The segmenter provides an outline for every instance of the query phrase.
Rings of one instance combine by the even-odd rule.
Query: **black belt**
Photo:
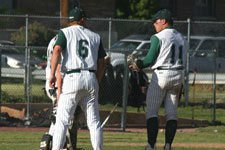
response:
[[[183,67],[175,68],[166,68],[158,67],[157,70],[183,70]]]
[[[75,69],[73,70],[67,71],[66,74],[77,73],[79,73],[83,70],[81,69]],[[95,70],[84,70],[82,71],[87,71],[95,73]]]

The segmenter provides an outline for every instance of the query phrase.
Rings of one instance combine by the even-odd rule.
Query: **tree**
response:
[[[28,45],[37,46],[47,46],[52,37],[56,36],[55,35],[54,31],[51,29],[47,28],[39,22],[36,21],[34,22],[28,26]],[[11,39],[16,45],[20,45],[24,46],[25,44],[25,33],[26,27],[24,26],[20,28],[18,32],[12,33],[11,38]]]
[[[31,46],[48,46],[49,41],[57,34],[51,29],[46,27],[40,23],[36,21],[34,22],[28,26],[28,45]],[[20,28],[19,31],[16,32],[11,34],[11,40],[17,45],[25,46],[25,41],[26,27],[24,26]],[[32,53],[45,60],[46,60],[46,51],[39,49],[34,49],[33,48]]]
[[[130,19],[137,19],[142,20],[147,19],[151,19],[154,13],[158,10],[159,6],[157,0],[116,0],[116,16],[117,18]]]

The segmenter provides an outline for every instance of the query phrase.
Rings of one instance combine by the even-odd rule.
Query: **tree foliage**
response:
[[[12,10],[10,10],[8,5],[5,5],[1,7],[0,10],[0,14],[23,14],[24,13],[24,9],[23,8]]]
[[[50,41],[52,37],[54,37],[55,34],[53,30],[45,27],[45,26],[40,23],[36,21],[34,22],[28,26],[28,45],[37,46],[47,46],[49,41]],[[25,41],[26,27],[24,26],[20,28],[19,31],[16,32],[11,34],[11,40],[17,45],[25,45]]]
[[[116,0],[116,16],[117,18],[130,19],[137,19],[141,20],[146,19],[151,19],[155,12],[158,10],[159,6],[157,0]]]

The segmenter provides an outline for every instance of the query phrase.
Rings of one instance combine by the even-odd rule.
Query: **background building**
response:
[[[20,10],[20,12],[24,14],[34,15],[59,16],[61,11],[63,16],[68,14],[68,11],[75,6],[79,6],[83,8],[87,13],[89,16],[94,17],[100,18],[111,17],[115,17],[115,9],[116,11],[115,4],[115,0],[107,0],[103,1],[99,0],[81,0],[83,1],[77,0],[27,0],[1,0],[0,7],[1,8],[6,8],[10,11],[15,10]]]
[[[39,15],[56,16],[60,15],[61,11],[62,16],[67,15],[69,10],[73,7],[78,6],[82,7],[87,13],[90,17],[101,18],[110,18],[108,17],[114,18],[116,15],[116,0],[86,0],[47,0],[43,1],[39,0],[1,0],[0,8],[5,8],[6,6],[8,10],[20,10],[20,12],[24,14],[35,15]],[[225,20],[225,1],[223,0],[165,0],[158,0],[160,8],[168,8],[173,12],[174,16],[177,20],[185,20],[190,17],[192,20],[202,20],[221,21]]]

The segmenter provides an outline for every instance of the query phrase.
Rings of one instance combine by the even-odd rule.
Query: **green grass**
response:
[[[213,85],[203,84],[198,84],[194,86],[189,85],[189,102],[199,102],[203,103],[205,102],[210,103],[214,102],[213,101],[214,92]],[[219,103],[225,103],[225,95],[224,91],[225,87],[224,85],[217,84],[219,85],[216,85],[216,102]]]
[[[178,107],[178,115],[181,119],[182,118],[192,119],[192,113],[194,117],[194,119],[199,120],[208,120],[209,123],[212,123],[213,119],[213,108],[203,108],[202,106],[198,106],[190,107],[192,106],[185,107],[182,106]],[[225,109],[216,108],[216,121],[218,121],[222,123],[220,124],[225,124]],[[100,110],[110,110],[114,107],[113,106],[112,104],[108,104],[106,105],[100,105]],[[129,106],[127,108],[127,112],[137,112],[137,108],[136,108]],[[164,115],[164,108],[160,108],[159,113],[159,115]],[[122,111],[122,107],[117,107],[116,111]],[[146,113],[141,108],[139,113]]]
[[[208,103],[212,103],[213,101],[213,86],[211,85],[197,85],[194,87],[190,85],[189,88],[189,102]],[[7,81],[4,81],[2,84],[2,91],[6,93],[7,93],[8,96],[14,99],[19,99],[21,100],[17,102],[25,102],[24,93],[24,85],[23,80],[13,81],[11,81],[7,79]],[[41,99],[45,99],[45,102],[48,102],[47,98],[44,94],[42,89],[45,87],[45,82],[41,80],[34,80],[31,87],[31,96],[33,100],[33,102],[44,102],[39,100]],[[224,85],[217,85],[216,92],[217,103],[225,103],[225,95],[224,91],[225,87]],[[184,97],[182,97],[182,102],[184,102]],[[193,96],[194,94],[194,90],[195,92],[195,96]]]
[[[6,84],[2,84],[2,90],[6,92],[10,95],[17,95],[19,97],[24,97],[24,87],[23,83],[17,83],[16,85],[12,83],[8,83]],[[33,96],[38,96],[43,95],[42,87],[43,89],[45,86],[44,82],[43,84],[40,84],[34,83],[31,88],[31,92]]]
[[[6,84],[2,84],[2,91],[5,93],[7,93],[7,96],[2,96],[2,102],[5,103],[15,102],[22,103],[20,102],[25,103],[24,91],[25,91],[23,83],[15,83],[17,84],[12,83],[8,83]],[[31,99],[31,103],[41,103],[45,102],[46,103],[51,102],[48,97],[44,94],[43,88],[45,87],[45,83],[41,82],[39,83],[33,83],[31,87],[30,86]]]
[[[196,132],[177,132],[176,136],[174,140],[174,145],[179,144],[186,145],[184,146],[178,146],[173,148],[173,150],[221,150],[225,148],[212,148],[208,147],[204,148],[190,145],[197,144],[205,144],[210,143],[225,144],[225,126],[210,126],[212,127],[200,128],[196,129]],[[120,132],[104,132],[104,150],[143,150],[145,145],[146,145],[147,137],[146,133],[142,133]],[[39,143],[42,136],[45,132],[0,132],[0,150],[35,150],[39,148]],[[78,132],[78,147],[86,148],[84,150],[92,150],[91,146],[89,132]],[[164,143],[164,132],[159,132],[157,140],[158,149],[161,150]]]
[[[213,108],[203,108],[203,106],[196,106],[192,107],[190,106],[186,107],[180,106],[178,109],[178,113],[179,117],[191,119],[193,114],[194,115],[194,119],[203,120],[207,120],[212,123],[213,117]],[[2,91],[7,93],[8,95],[0,102],[5,103],[9,102],[14,103],[18,103],[25,102],[24,97],[24,87],[23,82],[22,84],[21,81],[17,83],[3,83],[2,86]],[[48,97],[44,95],[42,88],[43,88],[45,83],[41,82],[35,81],[32,86],[31,91],[32,96],[31,99],[31,103],[40,103],[42,102],[49,103],[51,102]],[[213,99],[212,94],[212,85],[203,86],[201,85],[197,85],[195,91],[196,89],[196,102],[212,102]],[[221,109],[217,108],[216,111],[216,120],[222,123],[223,124],[225,124],[225,109]],[[218,92],[217,96],[221,97],[219,102],[224,102],[224,99],[222,99],[223,95],[225,95],[223,91],[225,88],[225,86],[220,86],[217,91],[219,91]],[[106,105],[101,105],[100,108],[102,110],[110,110],[114,107],[111,103]],[[189,95],[189,102],[193,102],[193,88],[191,85],[189,89],[190,90]],[[129,112],[137,112],[137,108],[132,107],[128,105],[127,110]],[[164,109],[160,108],[159,114],[162,115],[164,114]],[[122,111],[122,107],[118,107],[116,111]],[[141,107],[141,112],[139,113],[145,113]],[[184,103],[184,98],[182,98],[181,102]],[[201,99],[200,97],[199,95],[201,95]]]

